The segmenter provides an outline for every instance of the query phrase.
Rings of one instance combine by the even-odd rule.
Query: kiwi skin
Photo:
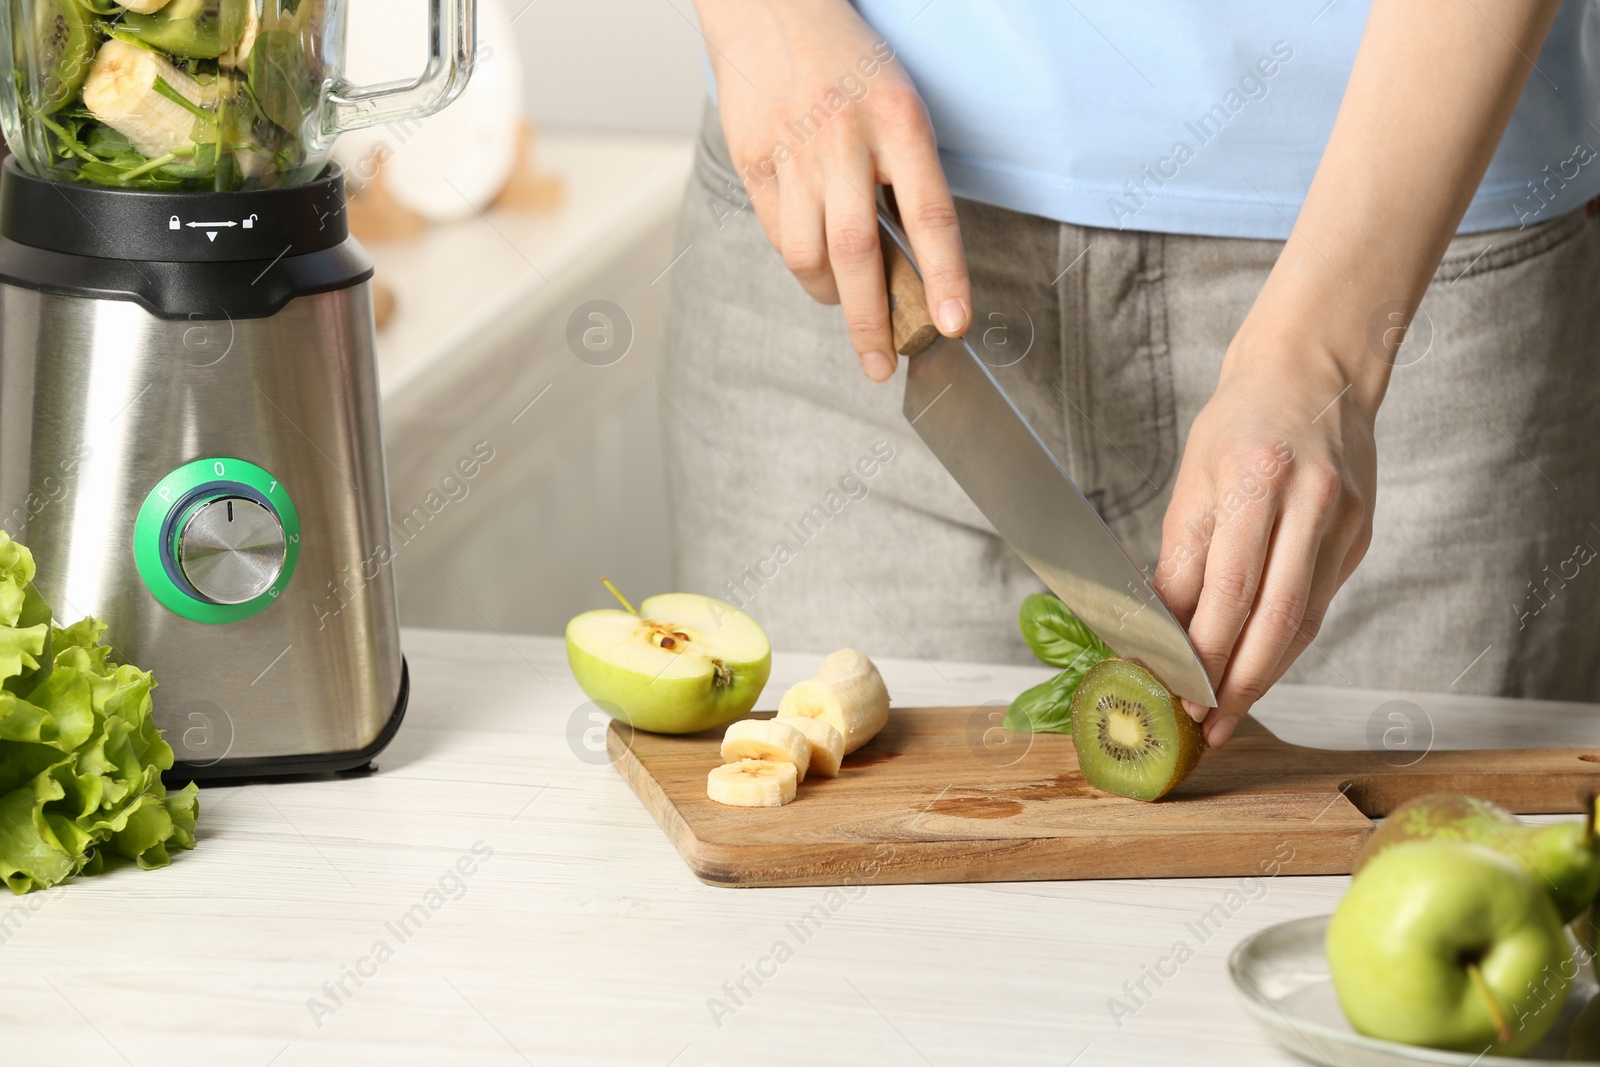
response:
[[[1167,794],[1193,771],[1205,747],[1200,727],[1165,686],[1143,666],[1133,661],[1114,658],[1098,662],[1084,675],[1072,700],[1072,734],[1081,770],[1090,784],[1102,790],[1141,801],[1154,801]],[[1169,715],[1171,719],[1170,733],[1176,743],[1171,775],[1153,785],[1131,781],[1118,772],[1119,761],[1101,751],[1095,731],[1095,703],[1109,692],[1142,704],[1162,725]]]

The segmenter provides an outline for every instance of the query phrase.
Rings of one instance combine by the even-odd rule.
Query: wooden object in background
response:
[[[1164,800],[1149,804],[1098,792],[1081,775],[1070,736],[1008,734],[998,729],[997,708],[895,708],[884,732],[845,760],[839,778],[803,781],[796,800],[778,809],[744,809],[718,805],[706,797],[706,775],[719,761],[720,730],[681,738],[632,731],[611,723],[607,746],[616,766],[698,877],[711,884],[740,887],[1116,878],[1348,873],[1377,816],[1422,793],[1459,790],[1523,813],[1580,812],[1586,795],[1600,786],[1600,753],[1570,749],[1434,751],[1405,766],[1410,754],[1315,749],[1287,744],[1247,718],[1226,747],[1205,753],[1197,770]]]
[[[347,204],[348,224],[351,234],[361,241],[381,241],[402,240],[415,237],[427,228],[428,222],[422,215],[398,202],[387,188],[383,171],[384,148],[373,151],[361,167],[372,176],[359,184],[352,178],[348,183],[350,193]]]
[[[493,202],[493,207],[533,213],[553,211],[563,202],[565,193],[564,184],[559,176],[540,172],[536,160],[536,131],[531,121],[525,119],[519,124],[517,161],[503,189]]]
[[[372,283],[372,297],[376,330],[383,330],[393,318],[397,307],[397,299],[394,289],[376,277]]]

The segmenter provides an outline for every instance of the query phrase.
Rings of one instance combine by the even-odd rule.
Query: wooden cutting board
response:
[[[1068,735],[1017,735],[996,729],[1003,707],[895,709],[880,736],[848,757],[837,779],[807,777],[792,804],[766,810],[719,806],[706,797],[706,775],[718,762],[721,731],[678,737],[635,732],[613,721],[607,747],[616,766],[699,878],[710,884],[739,887],[1156,877],[1347,873],[1375,818],[1420,793],[1454,791],[1493,800],[1519,813],[1577,813],[1586,796],[1600,791],[1600,752],[1570,749],[1435,751],[1421,757],[1385,751],[1330,751],[1289,745],[1248,718],[1225,748],[1206,753],[1195,773],[1168,797],[1152,805],[1098,792],[1085,782]]]

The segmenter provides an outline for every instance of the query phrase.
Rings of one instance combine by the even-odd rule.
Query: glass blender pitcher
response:
[[[0,91],[0,113],[7,139],[27,172],[37,177],[124,189],[224,192],[305,184],[323,172],[335,137],[344,131],[433,113],[459,94],[470,71],[472,23],[469,0],[433,0],[430,57],[425,71],[415,82],[362,88],[342,78],[346,10],[339,0],[0,0],[0,49],[13,60],[13,77]]]

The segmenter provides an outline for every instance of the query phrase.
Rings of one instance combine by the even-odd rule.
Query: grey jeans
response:
[[[783,649],[823,652],[849,644],[874,654],[974,661],[1030,661],[1015,624],[1020,599],[1041,587],[914,435],[900,414],[902,383],[873,384],[861,374],[837,308],[813,304],[770,247],[733,173],[718,122],[709,111],[680,220],[680,244],[693,247],[673,269],[674,296],[660,387],[679,586],[743,606]],[[1379,485],[1371,550],[1334,602],[1318,638],[1287,677],[1300,682],[1589,700],[1600,700],[1600,450],[1596,446],[1600,343],[1600,225],[1590,208],[1526,227],[1454,239],[1408,337],[1377,425]],[[973,202],[958,203],[974,286],[975,338],[1009,362],[1002,379],[1136,560],[1154,567],[1162,524],[1188,427],[1213,390],[1223,353],[1273,265],[1280,243],[1109,230],[1057,223]]]

